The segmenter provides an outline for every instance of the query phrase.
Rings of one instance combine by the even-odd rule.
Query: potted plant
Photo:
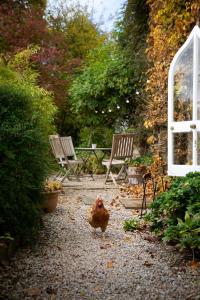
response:
[[[127,173],[128,171],[128,175],[129,183],[132,184],[138,184],[142,182],[142,177],[147,171],[148,166],[150,166],[151,165],[153,161],[152,156],[148,155],[144,155],[144,156],[137,157],[133,159],[129,159],[127,162],[128,168]]]
[[[43,207],[44,211],[49,212],[54,212],[57,206],[59,193],[61,192],[61,187],[62,187],[60,182],[59,181],[51,180],[46,180],[45,184],[44,185],[44,193],[43,191],[44,198]]]

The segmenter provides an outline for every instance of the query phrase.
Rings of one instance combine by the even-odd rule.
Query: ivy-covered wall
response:
[[[199,20],[200,8],[200,4],[199,0],[156,0],[146,0],[150,10],[149,21],[149,33],[147,41],[147,56],[150,66],[148,72],[148,77],[146,87],[147,97],[147,104],[145,113],[146,117],[143,125],[149,130],[149,134],[148,143],[154,145],[153,149],[156,151],[164,149],[163,153],[166,155],[166,150],[167,118],[167,91],[168,73],[171,62],[176,52],[185,41],[194,26]]]

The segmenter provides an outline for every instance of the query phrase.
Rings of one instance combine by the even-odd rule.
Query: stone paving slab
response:
[[[82,176],[80,181],[74,180],[68,180],[66,179],[63,184],[63,187],[66,188],[72,188],[78,190],[78,189],[91,190],[95,190],[100,189],[98,190],[112,189],[110,190],[115,189],[119,190],[120,186],[121,185],[115,186],[112,181],[105,184],[105,175],[94,175],[94,179],[96,180],[92,180],[91,177],[85,176],[83,178]]]
[[[120,188],[120,186],[115,186],[113,183],[109,182],[109,183],[105,185],[104,183],[105,179],[105,175],[95,175],[95,179],[94,181],[87,177],[82,177],[80,182],[76,181],[71,181],[65,180],[63,189],[65,193],[69,198],[72,193],[81,203],[82,201],[85,205],[89,205],[91,206],[95,201],[98,195],[101,195],[106,205],[110,204],[113,199],[118,196]]]
[[[127,199],[123,199],[125,198],[119,200],[124,207],[128,209],[141,209],[142,205],[142,198],[132,199],[134,198],[130,199],[131,198]],[[148,208],[151,202],[149,201],[147,201],[147,206]]]

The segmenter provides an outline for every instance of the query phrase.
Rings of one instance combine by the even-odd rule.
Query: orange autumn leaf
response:
[[[112,268],[113,266],[113,261],[108,261],[107,264],[107,268]]]
[[[199,266],[199,262],[194,260],[192,260],[189,265],[190,265],[190,266],[192,270],[196,270]]]

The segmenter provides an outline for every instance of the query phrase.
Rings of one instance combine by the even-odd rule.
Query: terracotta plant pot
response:
[[[42,208],[43,206],[44,211],[49,212],[49,213],[54,212],[57,206],[59,193],[60,193],[60,190],[55,190],[57,191],[47,192],[42,193],[44,194],[44,199],[45,197]]]

